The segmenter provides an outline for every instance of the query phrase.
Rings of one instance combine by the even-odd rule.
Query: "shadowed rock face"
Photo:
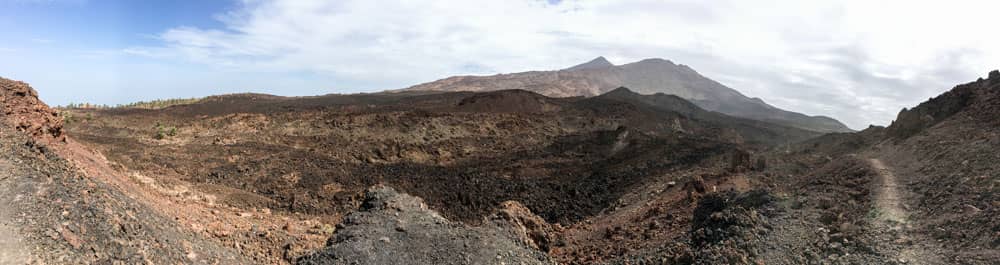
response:
[[[346,217],[328,243],[328,247],[298,260],[298,264],[553,264],[544,253],[531,249],[522,241],[516,240],[513,234],[497,227],[470,227],[447,220],[428,208],[420,198],[400,193],[389,187],[379,186],[369,189],[365,194],[365,199],[359,211],[351,214]]]
[[[648,59],[623,65],[613,65],[601,56],[591,61],[559,71],[538,71],[488,76],[456,76],[407,88],[409,90],[456,91],[487,91],[521,89],[552,97],[596,96],[623,86],[642,94],[652,94],[661,93],[675,95],[688,100],[707,110],[720,112],[728,115],[775,123],[818,132],[846,132],[853,131],[835,119],[821,116],[809,116],[776,108],[757,98],[750,98],[735,90],[703,76],[688,66],[661,59]]]
[[[964,111],[969,112],[969,116],[981,116],[990,117],[996,109],[997,96],[995,92],[1000,81],[1000,71],[995,70],[989,73],[989,79],[960,85],[911,109],[902,109],[896,119],[887,129],[888,135],[897,139],[905,139],[935,125],[956,114]]]

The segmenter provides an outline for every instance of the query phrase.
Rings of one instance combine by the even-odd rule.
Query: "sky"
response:
[[[565,68],[603,55],[617,65],[654,57],[688,65],[704,75],[750,96],[787,110],[836,118],[855,129],[888,124],[902,108],[913,106],[961,83],[973,81],[1000,65],[1000,41],[992,18],[1000,7],[1000,1],[800,0],[747,1],[733,0],[511,0],[494,1],[392,0],[143,0],[0,0],[0,76],[30,83],[51,106],[72,103],[116,104],[161,98],[186,98],[228,93],[255,92],[291,96],[368,92],[402,88],[454,75],[504,73]]]

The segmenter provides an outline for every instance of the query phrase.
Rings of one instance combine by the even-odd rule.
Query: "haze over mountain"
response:
[[[458,91],[489,91],[511,89],[522,89],[553,97],[596,96],[623,86],[642,94],[653,94],[660,93],[676,95],[688,100],[707,110],[720,112],[728,115],[775,123],[818,132],[847,132],[852,130],[835,119],[823,116],[810,116],[777,108],[766,103],[761,99],[748,97],[739,92],[720,83],[703,76],[688,66],[661,59],[647,59],[623,65],[614,65],[603,57],[599,57],[591,61],[561,70],[553,71],[535,71],[487,76],[456,76],[407,88],[409,90]]]

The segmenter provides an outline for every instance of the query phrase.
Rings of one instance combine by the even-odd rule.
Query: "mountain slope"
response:
[[[707,111],[692,103],[678,96],[659,93],[651,95],[643,95],[632,91],[625,87],[621,87],[596,97],[591,98],[625,102],[635,105],[649,107],[659,112],[674,113],[680,114],[703,125],[735,133],[750,143],[759,143],[773,146],[798,142],[818,136],[815,132],[788,126],[755,120],[725,115],[717,112]]]
[[[693,102],[703,109],[720,112],[728,115],[770,122],[818,132],[847,132],[852,131],[837,120],[828,117],[807,115],[787,111],[771,106],[757,98],[750,98],[735,90],[703,76],[686,65],[679,65],[667,60],[659,59],[649,59],[618,66],[612,64],[601,56],[592,61],[562,70],[554,71],[536,71],[488,76],[456,76],[407,88],[406,90],[459,91],[487,91],[517,89],[523,89],[551,97],[596,96],[619,87],[626,87],[643,94],[662,93],[676,95]]]
[[[876,241],[889,240],[882,244],[893,246],[883,256],[925,264],[995,264],[1000,258],[1000,185],[1000,167],[995,166],[1000,157],[1000,119],[1000,71],[992,71],[988,78],[960,85],[912,108],[903,109],[889,127],[871,127],[858,133],[830,134],[800,143],[773,159],[787,165],[771,164],[775,168],[797,168],[788,164],[807,165],[866,158],[874,175],[869,180],[873,186],[856,182],[824,188],[830,190],[862,186],[871,188],[871,208],[867,214],[868,229],[893,233],[876,233]],[[797,176],[794,170],[787,173],[775,173],[773,183],[792,183],[805,180],[828,184],[847,179],[843,177],[825,179],[812,176]],[[859,204],[861,200],[853,199],[849,205]],[[808,166],[805,172],[814,171],[815,166]],[[826,207],[843,211],[843,207]],[[842,198],[848,192],[835,195]],[[802,190],[800,186],[792,186],[796,190]],[[790,176],[786,180],[779,176]]]
[[[949,259],[960,260],[964,263],[993,264],[1000,258],[1000,231],[1000,167],[995,166],[1000,157],[1000,119],[1000,72],[992,71],[988,78],[956,87],[911,109],[904,109],[886,130],[888,143],[882,146],[879,154],[883,161],[898,171],[913,194],[913,216],[916,231],[937,238],[947,248]]]

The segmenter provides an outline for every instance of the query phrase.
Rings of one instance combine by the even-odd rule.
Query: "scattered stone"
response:
[[[64,240],[69,244],[75,249],[80,249],[83,243],[80,238],[67,228],[65,227],[58,227],[57,230]]]

